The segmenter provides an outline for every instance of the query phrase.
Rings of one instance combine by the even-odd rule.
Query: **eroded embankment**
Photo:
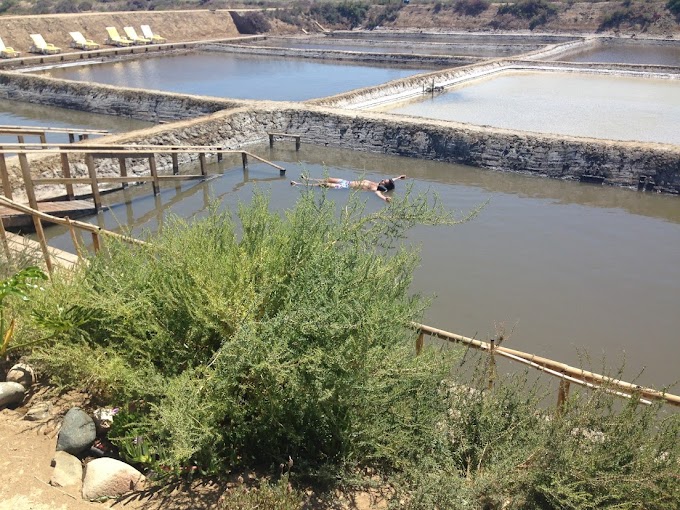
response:
[[[226,148],[239,148],[266,140],[269,131],[301,134],[303,142],[346,149],[458,163],[489,169],[527,173],[556,178],[577,179],[584,175],[601,176],[606,183],[624,186],[636,186],[641,176],[650,176],[661,190],[680,193],[680,147],[657,144],[606,141],[583,138],[563,137],[489,128],[450,122],[439,122],[367,112],[352,112],[292,103],[254,102],[247,106],[213,114],[209,116],[101,139],[97,143],[136,143],[166,145],[215,145]],[[59,174],[60,163],[57,157],[33,157],[31,166],[33,173],[52,176]],[[117,161],[99,161],[98,171],[108,175],[118,173]],[[171,164],[170,156],[158,156],[158,169],[169,171]],[[138,165],[131,164],[130,171],[148,173],[148,163],[144,160]],[[7,161],[13,176],[20,175],[15,161]],[[196,159],[198,155],[181,155],[180,163]],[[76,165],[75,172],[85,174],[85,165]],[[20,186],[15,176],[14,183]]]

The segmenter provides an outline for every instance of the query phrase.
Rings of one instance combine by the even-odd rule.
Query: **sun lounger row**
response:
[[[141,25],[143,37],[138,36],[135,29],[132,26],[124,27],[125,37],[121,37],[115,27],[106,27],[108,36],[105,42],[110,45],[117,46],[129,46],[143,44],[157,44],[166,42],[165,38],[153,33],[149,25]],[[45,41],[41,34],[29,34],[32,42],[29,52],[49,55],[61,52],[61,48]],[[72,39],[71,47],[82,50],[95,50],[99,49],[100,45],[93,41],[84,37],[81,32],[69,32]],[[5,58],[11,58],[18,57],[21,53],[5,45],[0,37],[0,57]]]

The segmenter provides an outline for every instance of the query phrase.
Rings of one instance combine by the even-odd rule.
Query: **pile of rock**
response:
[[[52,461],[53,473],[49,483],[54,486],[78,490],[86,500],[99,501],[120,496],[132,490],[141,490],[145,483],[145,477],[135,468],[117,459],[105,456],[105,452],[93,446],[99,437],[105,436],[115,414],[112,410],[102,409],[95,411],[92,416],[78,407],[71,407],[62,418],[57,440],[55,456]],[[16,364],[8,371],[5,382],[0,382],[0,408],[18,406],[23,403],[28,391],[35,382],[35,371],[27,364]],[[23,419],[34,421],[43,421],[51,418],[52,408],[49,403],[42,402],[31,407],[25,414]]]

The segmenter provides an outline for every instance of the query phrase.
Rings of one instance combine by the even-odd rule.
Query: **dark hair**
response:
[[[389,191],[395,188],[394,182],[392,178],[385,180],[384,180],[379,183],[377,187],[377,190],[383,192]],[[385,183],[383,184],[380,183]]]

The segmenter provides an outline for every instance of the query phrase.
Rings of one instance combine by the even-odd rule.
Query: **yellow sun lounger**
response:
[[[134,28],[130,26],[127,26],[123,28],[128,39],[132,41],[136,44],[150,44],[152,41],[149,39],[138,36]]]
[[[167,39],[158,35],[153,33],[149,25],[141,25],[142,34],[145,38],[149,39],[154,43],[165,43]]]
[[[105,42],[110,45],[117,46],[130,46],[134,44],[131,40],[121,37],[115,27],[106,27],[106,29],[108,36],[107,40]]]
[[[33,53],[48,54],[56,54],[61,52],[61,48],[57,47],[52,44],[45,41],[42,35],[38,34],[29,34],[34,44],[30,47],[29,51]]]
[[[3,42],[1,38],[0,39],[0,57],[3,58],[12,58],[20,56],[20,52],[15,51],[12,47],[6,47]]]
[[[69,33],[73,40],[71,47],[84,50],[94,50],[99,49],[100,45],[92,40],[87,39],[79,32],[69,32]]]

